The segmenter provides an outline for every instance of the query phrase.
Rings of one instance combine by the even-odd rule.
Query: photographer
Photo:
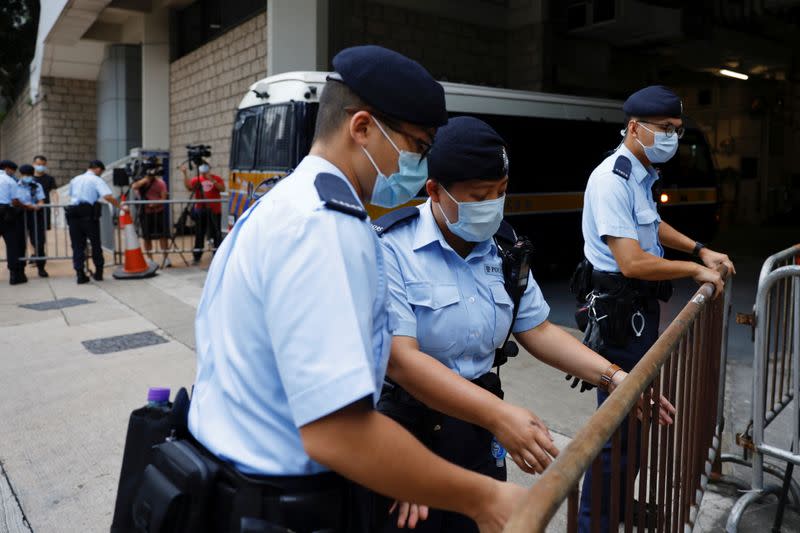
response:
[[[193,253],[194,259],[193,264],[199,264],[203,252],[206,235],[213,240],[214,248],[218,248],[221,242],[221,206],[219,202],[213,203],[196,203],[192,210],[192,217],[195,222],[195,240]],[[221,198],[220,192],[225,191],[225,184],[221,177],[210,173],[210,165],[204,161],[198,168],[199,174],[194,177],[189,176],[187,164],[181,165],[180,169],[183,175],[185,187],[194,194],[195,199],[212,199],[217,200]]]
[[[172,266],[168,256],[169,247],[168,243],[165,219],[165,204],[159,203],[145,204],[139,212],[141,235],[144,241],[144,249],[149,259],[153,261],[153,239],[160,239],[160,248],[163,254],[162,266],[167,267]],[[144,177],[134,182],[130,187],[137,192],[140,200],[165,200],[169,197],[166,184],[160,175],[161,171],[160,166],[154,166],[146,170]]]

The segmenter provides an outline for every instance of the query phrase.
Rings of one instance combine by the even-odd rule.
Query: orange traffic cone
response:
[[[139,243],[139,239],[136,233],[130,213],[127,206],[123,206],[119,219],[119,223],[123,232],[126,246],[124,262],[124,266],[117,268],[112,276],[117,279],[137,279],[155,276],[158,265],[152,261],[145,259]]]

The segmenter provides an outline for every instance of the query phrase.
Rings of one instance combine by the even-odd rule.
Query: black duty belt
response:
[[[669,300],[672,294],[673,287],[671,281],[648,281],[628,278],[618,273],[612,273],[593,271],[591,276],[593,288],[601,293],[613,295],[619,294],[627,290],[635,292],[640,298],[649,299],[658,299],[665,302]]]

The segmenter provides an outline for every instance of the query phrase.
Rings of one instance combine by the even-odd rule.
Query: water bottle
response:
[[[151,387],[148,391],[147,399],[148,403],[147,406],[150,408],[165,410],[169,409],[170,388]]]
[[[507,453],[503,446],[499,443],[495,437],[493,436],[491,444],[491,455],[495,460],[497,468],[501,468],[504,466]]]

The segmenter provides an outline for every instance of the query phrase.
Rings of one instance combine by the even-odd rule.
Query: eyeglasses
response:
[[[672,137],[673,134],[677,133],[679,139],[682,138],[685,132],[685,128],[682,126],[676,127],[670,123],[656,123],[640,120],[637,122],[653,125],[661,128],[668,138]]]
[[[417,149],[417,153],[420,154],[420,161],[424,160],[428,155],[432,147],[432,141],[429,142],[410,133],[401,128],[397,122],[386,116],[369,109],[363,109],[352,107],[348,107],[344,110],[352,115],[358,111],[363,110],[368,112],[376,117],[385,125],[390,129],[412,140]]]

